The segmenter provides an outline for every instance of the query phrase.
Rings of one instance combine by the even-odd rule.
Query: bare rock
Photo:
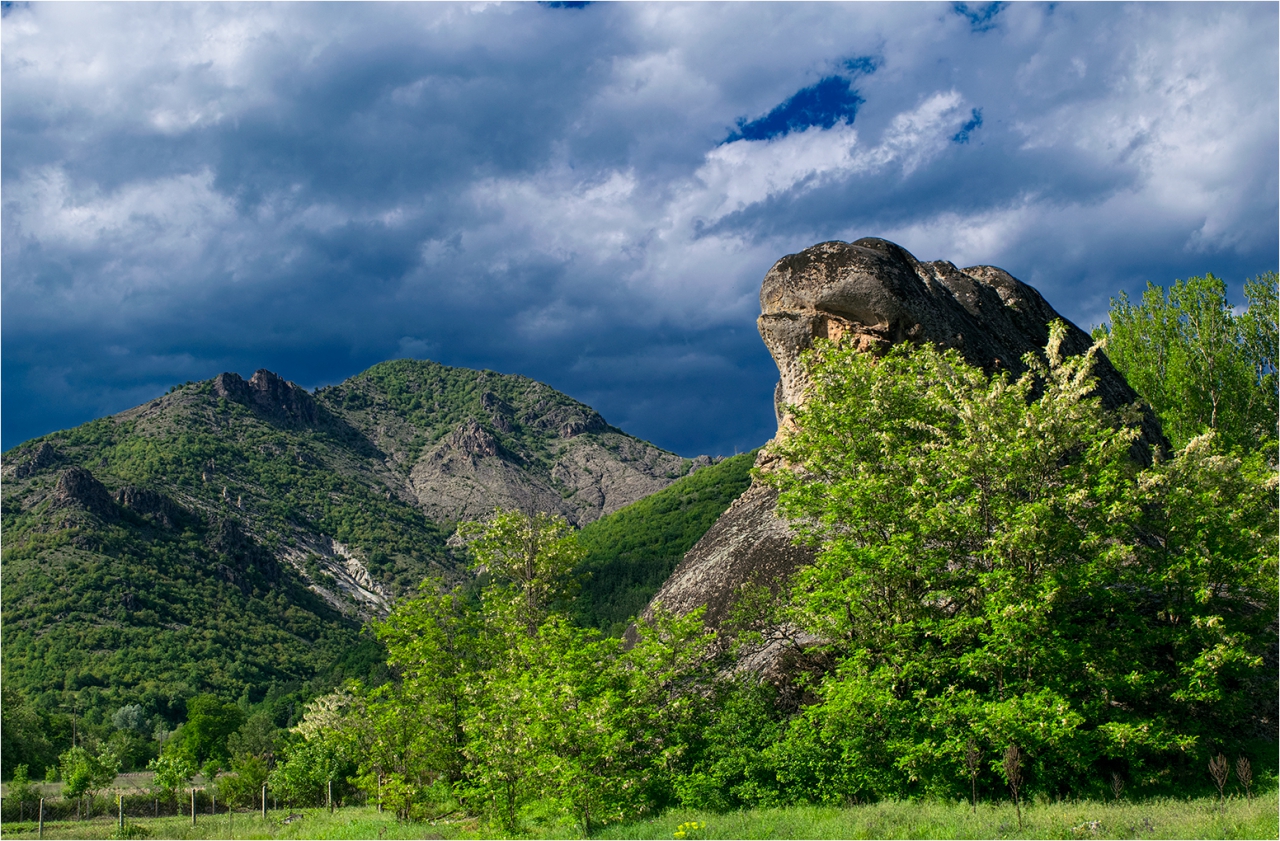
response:
[[[174,528],[183,509],[166,495],[149,489],[126,485],[116,492],[114,499],[120,505],[146,517],[168,528]]]
[[[1026,370],[1025,354],[1043,354],[1052,320],[1061,319],[1068,325],[1063,351],[1070,355],[1086,352],[1093,342],[1087,333],[1060,316],[1036,290],[996,267],[978,266],[962,270],[945,261],[921,263],[901,247],[881,239],[869,238],[850,243],[827,241],[781,259],[767,273],[761,287],[758,329],[778,368],[781,378],[774,395],[780,430],[790,422],[784,407],[804,404],[809,384],[799,356],[818,338],[847,338],[865,351],[880,354],[897,342],[929,343],[958,350],[967,361],[989,372],[1006,370],[1016,375]],[[655,604],[681,614],[706,604],[708,624],[719,625],[743,584],[762,583],[776,588],[813,557],[812,550],[794,545],[790,529],[775,514],[776,494],[755,482],[686,555],[642,616],[650,619]],[[1095,369],[1098,397],[1112,410],[1135,403],[1139,398],[1105,357],[1100,356]],[[1169,448],[1154,414],[1145,412],[1141,440],[1134,448],[1135,459],[1149,464],[1153,447]],[[767,456],[763,452],[756,465],[768,469]]]
[[[84,510],[104,521],[116,520],[118,515],[113,501],[105,486],[83,467],[73,466],[64,471],[59,478],[51,498],[50,509]]]
[[[15,478],[22,479],[34,475],[56,464],[59,459],[57,451],[46,441],[41,444],[27,460],[18,465],[15,471]]]
[[[277,425],[293,428],[315,426],[319,419],[319,411],[314,399],[306,390],[265,369],[259,369],[248,382],[233,372],[222,373],[213,380],[213,393],[217,396],[246,405],[262,417]]]

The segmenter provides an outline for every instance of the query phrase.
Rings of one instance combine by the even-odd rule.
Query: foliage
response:
[[[197,767],[211,761],[221,763],[229,760],[228,740],[244,723],[244,714],[236,704],[222,702],[216,696],[205,694],[190,699],[187,704],[187,721],[166,746],[166,752],[174,752],[187,756]]]
[[[470,536],[472,555],[486,572],[479,587],[449,589],[438,581],[425,583],[418,598],[400,602],[378,629],[401,679],[365,694],[358,722],[332,723],[329,732],[351,732],[360,745],[359,785],[406,817],[456,797],[506,831],[514,831],[528,818],[568,823],[583,831],[654,807],[655,792],[669,785],[684,752],[677,736],[696,729],[697,712],[705,707],[694,687],[706,679],[709,640],[697,615],[679,618],[660,613],[632,648],[575,625],[557,611],[580,555],[573,533],[551,518],[502,511],[486,524],[463,524],[459,533]]]
[[[107,749],[94,753],[79,745],[70,748],[59,756],[60,775],[64,785],[63,792],[65,796],[74,798],[104,788],[113,782],[119,771],[119,759]]]
[[[1134,389],[1157,411],[1165,432],[1178,449],[1186,445],[1194,437],[1212,429],[1227,449],[1251,450],[1277,441],[1277,273],[1269,272],[1244,285],[1248,309],[1239,315],[1227,300],[1225,282],[1211,274],[1175,282],[1168,290],[1150,283],[1138,304],[1131,303],[1125,294],[1112,301],[1109,324],[1097,328],[1094,338],[1106,340],[1106,353]]]
[[[167,799],[172,798],[188,786],[197,773],[197,766],[189,757],[183,754],[163,751],[160,756],[148,764],[148,768],[154,772],[153,785]]]
[[[1069,359],[1059,353],[1064,328],[1055,324],[1044,361],[1031,354],[1024,377],[986,376],[950,350],[894,348],[880,360],[845,345],[820,344],[807,359],[814,385],[806,405],[792,408],[798,427],[772,446],[789,467],[760,476],[780,490],[779,508],[818,552],[816,563],[796,574],[781,618],[821,638],[817,651],[835,667],[811,688],[817,699],[787,731],[777,774],[784,784],[818,800],[934,794],[957,798],[967,793],[964,757],[971,740],[979,744],[987,771],[978,786],[994,787],[1004,750],[1014,744],[1023,752],[1026,790],[1060,794],[1089,791],[1111,770],[1122,770],[1137,784],[1154,785],[1191,773],[1185,760],[1222,741],[1240,744],[1250,717],[1250,690],[1275,679],[1261,669],[1276,607],[1275,473],[1217,451],[1211,435],[1194,439],[1177,458],[1140,472],[1127,456],[1135,431],[1106,413],[1091,394],[1093,353]]]
[[[507,621],[523,627],[528,634],[534,634],[553,606],[564,603],[577,587],[572,575],[583,554],[573,530],[561,516],[547,514],[497,511],[487,523],[463,523],[457,533],[466,544],[472,559],[472,569],[489,577],[485,601],[486,607],[501,614],[499,621]]]
[[[0,717],[4,721],[0,731],[0,754],[3,758],[5,775],[20,766],[24,766],[38,774],[56,767],[56,753],[48,737],[48,721],[27,700],[21,691],[6,682],[0,689]]]
[[[11,778],[7,787],[8,791],[7,798],[25,803],[30,803],[40,798],[28,775],[28,766],[23,763],[14,767]]]
[[[639,614],[685,555],[750,483],[750,468],[757,452],[752,450],[698,470],[662,490],[584,526],[579,533],[579,542],[586,552],[577,572],[584,578],[581,595],[574,601],[573,616],[580,625],[597,628],[618,637],[635,616]]]
[[[268,781],[269,770],[265,761],[257,756],[251,755],[241,755],[232,760],[229,769],[230,773],[217,777],[217,795],[220,801],[231,807],[239,807],[252,804],[260,798],[263,785]]]

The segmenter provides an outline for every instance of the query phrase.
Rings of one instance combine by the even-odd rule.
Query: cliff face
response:
[[[868,353],[882,353],[894,343],[929,343],[958,350],[970,362],[990,372],[1006,369],[1015,375],[1025,371],[1024,355],[1043,352],[1052,320],[1062,319],[1069,328],[1062,350],[1070,355],[1083,353],[1092,345],[1089,335],[1056,312],[1036,290],[996,267],[976,266],[961,270],[947,261],[922,263],[895,243],[867,237],[853,243],[826,242],[780,259],[763,278],[758,329],[781,374],[774,398],[780,429],[791,422],[783,407],[805,403],[807,380],[799,356],[818,338],[849,338]],[[655,596],[645,614],[650,615],[656,603],[681,614],[706,604],[708,622],[714,625],[724,618],[739,588],[746,583],[778,585],[813,557],[811,550],[792,545],[790,529],[774,513],[776,496],[755,482],[691,550]],[[1137,395],[1104,356],[1096,363],[1097,393],[1106,407],[1114,410],[1138,401]],[[1134,458],[1149,463],[1153,446],[1169,449],[1153,414],[1144,415],[1142,440],[1134,448]],[[756,465],[764,466],[768,456],[763,453]]]

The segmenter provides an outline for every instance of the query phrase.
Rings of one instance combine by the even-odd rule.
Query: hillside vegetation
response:
[[[73,728],[104,741],[112,731],[111,718],[120,708],[137,704],[145,714],[123,767],[133,767],[160,748],[151,731],[164,735],[183,721],[188,700],[204,693],[266,711],[276,726],[294,724],[307,700],[355,676],[374,686],[386,676],[384,648],[363,625],[432,575],[454,583],[471,577],[445,541],[466,512],[491,514],[496,503],[533,503],[586,522],[672,483],[695,464],[616,430],[587,406],[528,378],[404,360],[385,363],[313,395],[263,370],[248,382],[233,374],[179,386],[143,406],[21,444],[3,455],[3,662],[6,775],[23,762],[40,774],[71,742]]]
[[[756,451],[737,455],[701,469],[658,492],[582,528],[578,539],[587,554],[577,572],[587,575],[574,609],[575,620],[586,627],[596,627],[616,637],[640,613],[683,557],[748,485]]]

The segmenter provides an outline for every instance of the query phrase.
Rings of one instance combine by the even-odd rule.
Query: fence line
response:
[[[124,818],[191,817],[192,795],[189,788],[166,798],[153,793],[126,793],[115,790],[107,790],[79,798],[47,797],[43,799],[43,817],[45,822],[74,820],[117,819],[122,814]],[[363,791],[348,792],[346,797],[338,797],[337,793],[321,792],[317,803],[289,804],[282,800],[277,803],[274,792],[268,787],[263,788],[269,803],[262,803],[260,795],[253,798],[252,803],[236,807],[234,811],[243,813],[273,810],[283,807],[309,807],[329,805],[331,809],[368,802],[368,793]],[[12,797],[0,798],[0,823],[37,822],[40,798],[22,801]],[[227,814],[229,810],[225,801],[217,799],[214,792],[206,788],[196,788],[194,799],[196,817]]]

